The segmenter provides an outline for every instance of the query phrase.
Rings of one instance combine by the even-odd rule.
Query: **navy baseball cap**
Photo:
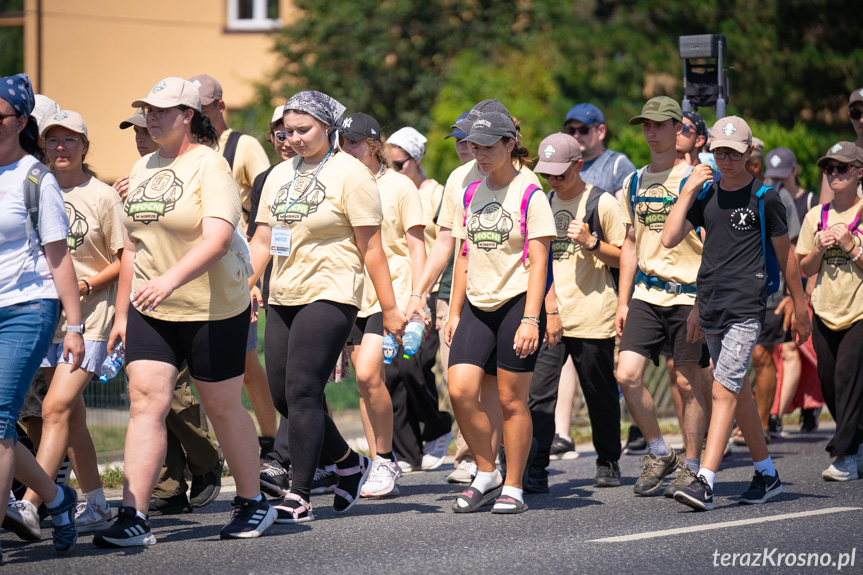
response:
[[[467,133],[458,125],[469,116],[470,111],[466,111],[458,117],[456,121],[451,127],[452,131],[443,139],[447,139],[453,137],[460,141],[467,137]]]
[[[605,124],[604,116],[600,110],[595,105],[588,103],[581,103],[572,107],[567,114],[566,119],[564,124],[572,120],[575,120],[581,122],[586,125]]]

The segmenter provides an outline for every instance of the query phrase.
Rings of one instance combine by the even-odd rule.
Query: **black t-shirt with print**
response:
[[[766,308],[766,283],[761,238],[757,192],[763,183],[754,178],[750,184],[738,190],[728,191],[714,183],[701,200],[697,199],[687,213],[687,220],[695,226],[705,228],[705,239],[702,260],[697,279],[697,296],[702,330],[709,333],[722,332],[733,324],[752,318],[763,322]],[[765,228],[767,239],[788,233],[785,208],[777,192],[771,187],[764,196]]]

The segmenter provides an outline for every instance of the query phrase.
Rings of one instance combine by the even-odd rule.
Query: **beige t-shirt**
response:
[[[830,249],[824,254],[811,297],[811,303],[814,311],[831,330],[842,330],[863,319],[863,272],[842,249],[837,246]],[[796,253],[804,256],[815,250],[815,238],[821,218],[821,205],[812,208],[804,218],[797,244]],[[841,225],[847,226],[853,222],[861,208],[859,200],[854,207],[841,213],[837,212],[831,204],[828,214],[827,224],[831,229]],[[855,255],[857,247],[861,246],[861,236],[852,236],[856,248],[851,253]]]
[[[407,306],[412,288],[412,269],[406,234],[410,228],[424,225],[424,214],[419,192],[411,179],[388,168],[377,180],[382,207],[383,219],[381,225],[381,239],[392,279],[394,292],[398,308],[404,310]],[[363,302],[358,317],[367,317],[382,310],[372,282],[366,269]]]
[[[635,223],[636,251],[639,269],[646,275],[687,285],[695,284],[700,265],[703,246],[700,236],[693,229],[676,248],[668,249],[662,245],[661,234],[673,204],[656,202],[637,202]],[[645,169],[639,178],[637,196],[679,198],[681,182],[690,170],[688,164],[682,162],[670,170],[652,174]],[[674,305],[694,305],[695,294],[672,294],[658,288],[647,289],[643,283],[637,283],[632,297],[657,306],[666,307]],[[629,185],[632,176],[628,176],[624,182],[621,220],[624,225],[633,224],[633,211],[630,204]]]
[[[138,159],[130,174],[129,192],[125,205],[127,231],[136,248],[135,265],[132,293],[148,281],[165,273],[201,241],[204,217],[222,218],[236,228],[241,216],[240,196],[226,160],[217,152],[203,145],[198,145],[174,159],[162,158],[158,151]],[[179,287],[153,311],[141,310],[143,314],[162,320],[173,321],[208,321],[232,318],[250,306],[245,264],[237,243],[233,241],[228,253],[210,267],[207,272]]]
[[[575,219],[585,220],[587,201],[593,186],[587,185],[584,191],[575,198],[563,201],[553,191],[549,196],[558,236],[552,241],[551,246],[554,269],[555,289],[565,336],[594,339],[610,338],[615,335],[614,320],[617,304],[617,294],[615,293],[609,268],[596,257],[597,251],[588,252],[566,236],[570,222]],[[618,248],[622,245],[625,235],[625,230],[620,220],[620,206],[612,194],[603,193],[600,197],[597,207],[605,242]]]
[[[104,270],[115,260],[115,255],[125,246],[123,203],[116,191],[108,185],[92,177],[87,182],[79,186],[62,189],[67,215],[70,223],[67,246],[71,255],[76,277],[85,280]],[[81,312],[85,327],[84,339],[94,341],[107,341],[113,323],[117,286],[116,282],[106,288],[94,291],[89,295],[81,297]],[[54,338],[54,343],[61,343],[64,339],[67,320],[63,311]]]
[[[440,226],[435,223],[435,216],[438,215],[438,209],[442,207],[444,190],[444,186],[432,179],[428,179],[420,186],[419,190],[423,211],[425,216],[424,221],[425,224],[424,237],[426,253],[429,253],[437,236]],[[430,293],[434,293],[438,291],[440,286],[440,279],[439,277]]]
[[[364,281],[364,261],[355,239],[353,228],[357,226],[379,226],[382,222],[381,200],[374,176],[360,161],[344,152],[337,152],[328,159],[312,183],[312,178],[319,167],[302,164],[294,182],[295,169],[303,160],[299,156],[276,166],[266,180],[256,221],[274,228],[287,224],[291,231],[291,248],[288,256],[274,256],[269,301],[271,305],[294,306],[307,304],[319,300],[327,300],[361,307]]]
[[[522,257],[526,239],[521,232],[521,203],[524,192],[532,183],[529,171],[525,170],[518,174],[506,188],[493,192],[487,186],[485,180],[479,185],[470,203],[466,229],[464,223],[464,204],[462,200],[455,205],[453,237],[468,240],[467,297],[471,304],[480,309],[492,311],[502,306],[510,299],[528,291],[529,261],[523,264]],[[527,234],[529,239],[556,236],[554,219],[546,196],[541,189],[532,195],[527,209]]]
[[[250,135],[244,134],[239,138],[233,163],[232,174],[237,184],[240,193],[242,204],[242,221],[243,229],[247,228],[250,216],[249,211],[251,209],[250,196],[254,180],[258,175],[270,167],[270,161],[259,141]],[[233,130],[228,129],[220,135],[219,150],[224,155],[228,137]]]

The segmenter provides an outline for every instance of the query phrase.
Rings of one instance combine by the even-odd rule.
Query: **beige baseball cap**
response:
[[[86,125],[81,115],[76,112],[68,110],[61,110],[52,116],[43,119],[41,126],[41,137],[44,138],[47,132],[54,126],[62,126],[72,131],[88,137],[88,133]]]
[[[559,176],[565,173],[572,163],[578,161],[582,156],[579,143],[574,137],[568,134],[558,132],[547,137],[540,143],[538,155],[539,159],[533,171],[537,173]]]
[[[283,121],[284,111],[284,105],[275,107],[271,121],[271,123],[275,123],[279,121]]]
[[[188,80],[198,88],[202,105],[208,105],[215,101],[221,100],[223,92],[221,85],[216,79],[208,75],[204,74],[191,77]]]
[[[858,103],[863,103],[863,88],[855,90],[850,94],[849,99],[849,106]]]
[[[833,145],[828,151],[826,155],[818,159],[817,164],[818,168],[823,168],[829,159],[836,160],[842,163],[851,164],[849,163],[856,162],[863,165],[863,149],[859,148],[854,143],[846,141],[842,141]]]
[[[160,108],[169,108],[183,105],[201,112],[201,98],[198,90],[195,85],[188,81],[178,77],[168,77],[158,82],[144,98],[133,101],[130,106],[137,108],[148,106]]]
[[[30,114],[36,121],[41,133],[42,124],[45,119],[61,111],[61,109],[57,102],[47,96],[40,94],[34,94],[35,104],[33,111]]]
[[[712,140],[710,146],[711,151],[721,148],[728,148],[741,153],[745,153],[753,142],[752,132],[748,125],[742,118],[735,116],[728,116],[720,119],[716,122],[711,130]]]
[[[147,128],[146,119],[143,114],[143,110],[139,108],[132,116],[123,121],[119,124],[119,128],[122,130],[126,129],[132,126]]]

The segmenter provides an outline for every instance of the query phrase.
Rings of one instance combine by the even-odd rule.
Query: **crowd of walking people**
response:
[[[86,161],[91,143],[84,117],[33,91],[25,73],[0,80],[0,288],[0,484],[2,525],[26,541],[41,539],[41,519],[51,517],[55,550],[67,554],[84,532],[101,548],[154,545],[150,516],[188,513],[217,499],[225,464],[237,483],[230,517],[219,533],[223,539],[260,537],[272,524],[313,522],[315,494],[333,493],[333,511],[346,514],[363,498],[396,497],[402,474],[440,468],[449,450],[456,421],[455,465],[447,481],[465,486],[448,506],[455,513],[519,514],[528,510],[525,493],[547,493],[549,461],[579,457],[570,433],[574,395],[581,384],[596,454],[595,488],[621,487],[620,457],[625,453],[645,455],[634,496],[658,494],[697,510],[710,510],[723,457],[734,443],[748,447],[754,478],[738,502],[761,505],[784,491],[768,445],[782,434],[782,415],[801,406],[805,431],[816,429],[821,404],[836,422],[822,477],[845,482],[863,475],[863,88],[852,93],[847,106],[857,141],[837,141],[816,161],[824,180],[818,196],[800,187],[796,155],[785,147],[766,151],[743,117],[722,117],[712,126],[668,96],[651,97],[629,124],[642,132],[651,160],[642,167],[607,147],[604,113],[593,103],[578,103],[538,145],[523,140],[520,120],[498,99],[483,100],[456,118],[449,133],[462,164],[440,184],[422,168],[427,139],[410,125],[385,135],[390,120],[352,111],[326,93],[303,90],[275,108],[265,136],[279,162],[272,167],[258,139],[228,128],[221,84],[209,75],[164,78],[134,102],[118,129],[131,128],[140,158],[114,185],[100,181]],[[116,351],[124,350],[129,402],[122,504],[115,514],[105,498],[82,392]],[[353,450],[335,425],[325,394],[327,382],[342,378],[348,362],[354,367],[368,454]],[[664,439],[644,370],[666,361],[684,446],[676,450]],[[425,333],[419,349],[386,355],[387,345],[418,329]],[[444,374],[453,413],[441,408],[434,370]],[[628,441],[621,446],[621,399],[633,421]],[[257,320],[266,314],[263,367],[258,359]],[[73,469],[84,500],[64,480]],[[240,401],[244,389],[256,419]]]

